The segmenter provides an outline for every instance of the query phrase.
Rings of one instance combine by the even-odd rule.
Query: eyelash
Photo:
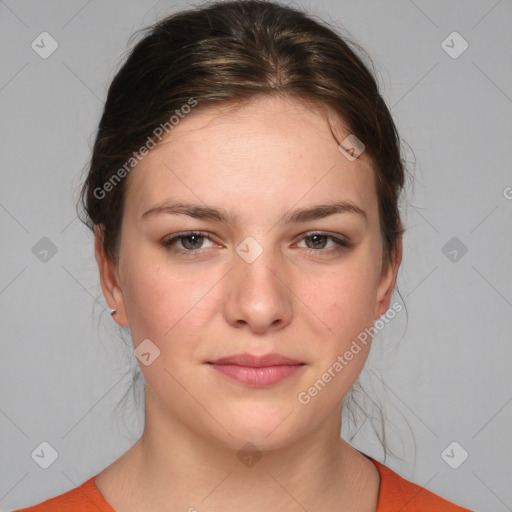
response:
[[[300,241],[307,238],[311,238],[314,236],[323,236],[335,242],[339,246],[331,249],[306,249],[306,253],[313,255],[327,255],[336,254],[352,246],[352,243],[348,241],[323,232],[309,232],[302,237]],[[197,235],[213,242],[212,238],[207,233],[199,231],[190,231],[192,232],[181,233],[168,239],[163,241],[163,246],[171,250],[187,257],[196,257],[203,250],[201,249],[191,250],[172,247],[175,241],[190,237],[194,235]]]

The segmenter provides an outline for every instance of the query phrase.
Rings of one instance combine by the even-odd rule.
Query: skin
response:
[[[291,98],[259,97],[234,109],[215,107],[198,108],[183,118],[160,146],[151,151],[128,177],[118,262],[109,261],[102,248],[100,230],[96,228],[95,249],[103,293],[110,308],[118,308],[113,320],[131,329],[134,348],[148,338],[161,353],[148,367],[138,361],[146,382],[145,428],[142,436],[127,453],[97,476],[95,485],[117,512],[187,510],[211,511],[338,510],[376,511],[380,476],[371,462],[340,438],[342,400],[362,371],[370,346],[369,342],[306,406],[296,396],[311,387],[364,330],[389,309],[403,247],[399,238],[395,258],[383,267],[377,193],[371,159],[365,152],[352,162],[340,152],[333,134],[341,141],[351,132],[332,116],[330,127],[327,110]],[[219,375],[206,361],[241,352],[257,354],[276,352],[306,363],[297,374],[268,388],[253,388]],[[143,213],[169,199],[217,207],[238,216],[232,226],[215,220],[163,213],[140,218]],[[321,219],[292,224],[282,223],[283,216],[292,210],[342,200],[351,201],[366,212],[367,219],[355,213],[340,213]],[[256,240],[263,252],[250,264],[235,249],[249,236]],[[242,464],[236,453],[249,441],[262,457],[252,467]],[[213,239],[182,239],[167,248],[162,243],[173,235],[195,230],[209,233]],[[348,238],[353,245],[331,253],[327,250],[338,247],[328,235]],[[305,235],[313,231],[328,232],[316,242]],[[178,254],[188,249],[195,257]]]

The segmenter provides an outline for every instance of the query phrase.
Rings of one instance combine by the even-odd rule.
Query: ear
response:
[[[398,270],[402,260],[402,233],[397,235],[396,248],[393,257],[382,269],[378,285],[375,306],[375,320],[376,320],[386,313],[389,308],[397,277]]]
[[[127,326],[128,324],[124,299],[119,279],[117,266],[106,253],[103,246],[103,225],[94,225],[94,234],[95,240],[94,244],[95,250],[95,256],[98,266],[100,277],[100,281],[104,297],[107,303],[111,309],[117,309],[116,313],[113,315],[113,319],[121,326]]]

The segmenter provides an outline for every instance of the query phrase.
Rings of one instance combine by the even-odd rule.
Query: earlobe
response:
[[[100,276],[100,282],[103,294],[110,310],[115,309],[116,311],[112,318],[121,326],[127,326],[128,324],[126,316],[124,300],[121,287],[119,281],[117,269],[116,265],[106,253],[103,246],[103,231],[101,225],[95,225],[94,230],[95,242],[94,240],[95,255]]]

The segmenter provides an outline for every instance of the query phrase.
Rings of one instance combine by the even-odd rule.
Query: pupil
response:
[[[190,244],[193,245],[197,244],[198,241],[196,240],[202,238],[202,236],[200,235],[194,234],[192,235],[188,235],[185,239],[188,244],[191,238],[192,239],[196,239],[194,243],[194,241]],[[194,248],[193,246],[192,248]]]
[[[317,235],[313,235],[310,237],[313,243],[317,248],[318,246],[319,239],[321,239],[325,236],[323,235],[321,235],[315,234]],[[321,244],[320,244],[321,246],[323,245]]]

